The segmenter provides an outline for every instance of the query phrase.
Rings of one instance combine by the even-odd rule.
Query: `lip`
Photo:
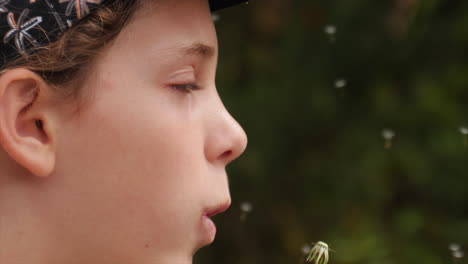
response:
[[[225,212],[230,206],[230,201],[228,201],[216,206],[209,208],[205,210],[204,216],[206,216],[209,218],[210,218],[218,214]]]
[[[212,217],[225,211],[230,207],[230,201],[222,203],[216,206],[210,207],[205,210],[204,211],[203,215],[201,220],[204,231],[205,237],[204,242],[203,244],[207,245],[213,242],[215,238],[216,234],[216,226],[211,218]]]
[[[217,229],[216,226],[212,220],[208,216],[204,215],[202,218],[202,223],[204,231],[205,238],[203,244],[203,245],[207,245],[213,242],[216,236]]]

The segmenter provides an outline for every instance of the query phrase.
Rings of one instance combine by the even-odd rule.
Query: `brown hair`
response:
[[[97,54],[113,40],[118,35],[122,28],[126,25],[137,8],[139,0],[115,0],[113,1],[107,1],[85,18],[78,22],[66,32],[56,41],[48,45],[39,48],[31,55],[20,57],[3,67],[2,72],[14,68],[23,67],[35,72],[42,76],[56,91],[60,98],[65,99],[76,98],[80,91],[80,84]]]

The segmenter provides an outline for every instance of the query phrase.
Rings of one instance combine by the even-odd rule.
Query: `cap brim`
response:
[[[214,11],[216,11],[222,9],[239,4],[248,2],[248,0],[209,0],[211,10]]]

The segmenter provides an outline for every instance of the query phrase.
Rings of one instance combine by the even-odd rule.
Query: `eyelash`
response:
[[[193,84],[183,84],[171,85],[172,88],[178,91],[185,92],[183,93],[188,93],[192,92],[196,90],[199,90],[200,88],[197,84],[191,83]]]

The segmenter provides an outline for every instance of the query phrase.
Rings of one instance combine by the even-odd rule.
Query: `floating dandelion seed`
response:
[[[461,247],[460,246],[460,245],[455,243],[451,243],[450,245],[449,243],[449,250],[454,251],[459,251]]]
[[[218,14],[212,14],[212,18],[213,22],[218,22],[220,19],[220,15]]]
[[[329,38],[330,42],[334,42],[335,38],[335,35],[337,31],[336,27],[333,25],[326,25],[324,28],[324,32],[326,33]]]
[[[452,254],[453,257],[457,259],[460,259],[464,257],[464,252],[460,251],[454,251]]]
[[[334,86],[339,89],[346,87],[347,83],[347,80],[343,79],[337,79],[336,81],[335,79]]]
[[[468,135],[468,128],[466,127],[460,127],[460,133],[462,133],[464,135]]]
[[[302,254],[300,258],[299,263],[303,263],[307,258],[312,249],[312,247],[308,244],[304,244],[301,248],[301,250]]]
[[[459,132],[463,135],[464,139],[464,146],[467,147],[468,145],[468,127],[464,126],[463,126],[459,128]]]
[[[306,244],[302,246],[301,250],[304,255],[310,254],[308,253],[310,252],[312,248],[311,249],[310,245]]]
[[[333,35],[336,34],[336,27],[333,25],[326,25],[324,28],[325,33],[329,35]]]
[[[313,262],[316,264],[327,264],[329,260],[329,253],[328,255],[329,248],[327,244],[323,242],[319,241],[314,246],[311,250],[306,260],[308,262]]]
[[[382,130],[382,136],[385,142],[384,141],[384,146],[387,150],[388,149],[392,147],[392,142],[394,138],[396,135],[394,131],[390,129],[386,129]]]
[[[335,87],[337,92],[338,92],[340,96],[344,96],[345,92],[344,88],[347,86],[347,80],[342,78],[338,79],[337,78],[334,82],[334,87]]]
[[[241,210],[244,212],[251,212],[252,208],[252,204],[248,202],[245,202],[241,204]]]
[[[249,202],[244,202],[240,204],[241,214],[241,220],[244,221],[246,220],[247,214],[251,212],[253,208],[251,203]]]
[[[459,244],[455,243],[453,243],[449,244],[449,247],[448,247],[451,252],[452,257],[454,258],[454,262],[457,263],[458,261],[458,259],[460,259],[464,257],[464,253],[461,249],[461,246]]]

